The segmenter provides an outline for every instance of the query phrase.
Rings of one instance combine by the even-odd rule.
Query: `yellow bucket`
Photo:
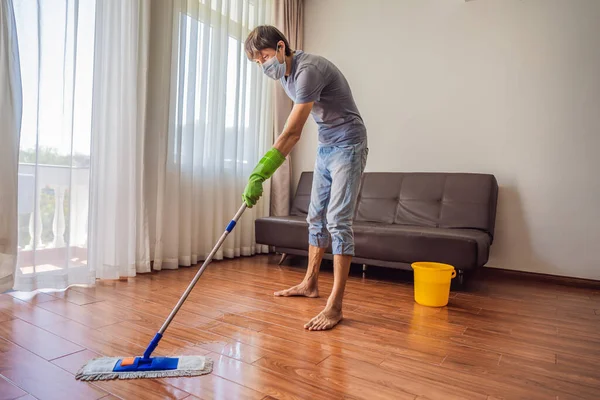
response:
[[[456,271],[452,265],[432,262],[416,262],[411,264],[414,271],[414,296],[417,303],[425,306],[436,307],[442,307],[447,305],[449,297],[451,281],[456,275]]]

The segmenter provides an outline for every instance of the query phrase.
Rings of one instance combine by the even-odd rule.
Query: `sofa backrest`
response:
[[[305,216],[308,214],[308,210],[310,202],[312,184],[313,172],[302,172],[296,191],[292,204],[290,215],[297,216]]]
[[[472,173],[368,172],[363,177],[356,214],[356,221],[444,228],[467,228],[485,231],[493,238],[495,225],[498,190],[497,180],[493,175]],[[301,177],[293,203],[291,215],[307,215],[312,181],[312,172],[304,172]]]

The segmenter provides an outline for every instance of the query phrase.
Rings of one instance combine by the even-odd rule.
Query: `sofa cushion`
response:
[[[388,224],[356,222],[354,228],[356,255],[362,258],[375,259],[386,261],[411,263],[417,261],[433,261],[449,263],[460,269],[468,269],[483,265],[487,262],[489,254],[490,238],[487,233],[472,229],[455,229],[424,227]]]
[[[435,261],[449,263],[460,269],[468,269],[483,265],[487,262],[490,237],[485,232],[469,229],[456,229],[434,228],[373,223],[356,222],[354,228],[356,257],[393,262],[410,263],[416,261]],[[308,225],[305,217],[295,216],[286,217],[269,217],[257,219],[255,224],[256,228],[256,243],[266,244],[277,247],[304,250],[308,250]],[[326,250],[331,254],[331,246]]]
[[[285,216],[283,217],[268,217],[256,219],[255,228],[256,242],[260,244],[265,244],[277,247],[297,249],[308,250],[309,245],[308,240],[308,224],[305,216]],[[327,251],[331,252],[331,245]]]

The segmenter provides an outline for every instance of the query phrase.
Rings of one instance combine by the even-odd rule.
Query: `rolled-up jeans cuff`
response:
[[[328,247],[330,242],[329,237],[328,235],[322,235],[316,234],[318,235],[309,235],[309,244],[312,246],[320,248],[326,248]]]
[[[345,255],[354,256],[354,245],[353,243],[349,243],[339,242],[334,241],[332,246],[333,254],[336,255]]]

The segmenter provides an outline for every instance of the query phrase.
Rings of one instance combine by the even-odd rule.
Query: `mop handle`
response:
[[[228,235],[234,228],[237,222],[248,206],[244,203],[227,226],[225,230],[215,246],[210,253],[180,299],[179,301],[166,320],[159,331],[161,335],[165,332],[172,320],[191,292],[193,288],[208,265],[225,240]]]
[[[184,303],[202,274],[210,262],[225,240],[228,235],[234,228],[237,222],[248,206],[244,203],[227,226],[224,232],[217,243],[208,256],[195,276],[191,283],[190,283],[178,302],[160,329],[151,341],[144,353],[143,358],[144,360],[148,360],[160,341],[164,333],[183,304]]]

